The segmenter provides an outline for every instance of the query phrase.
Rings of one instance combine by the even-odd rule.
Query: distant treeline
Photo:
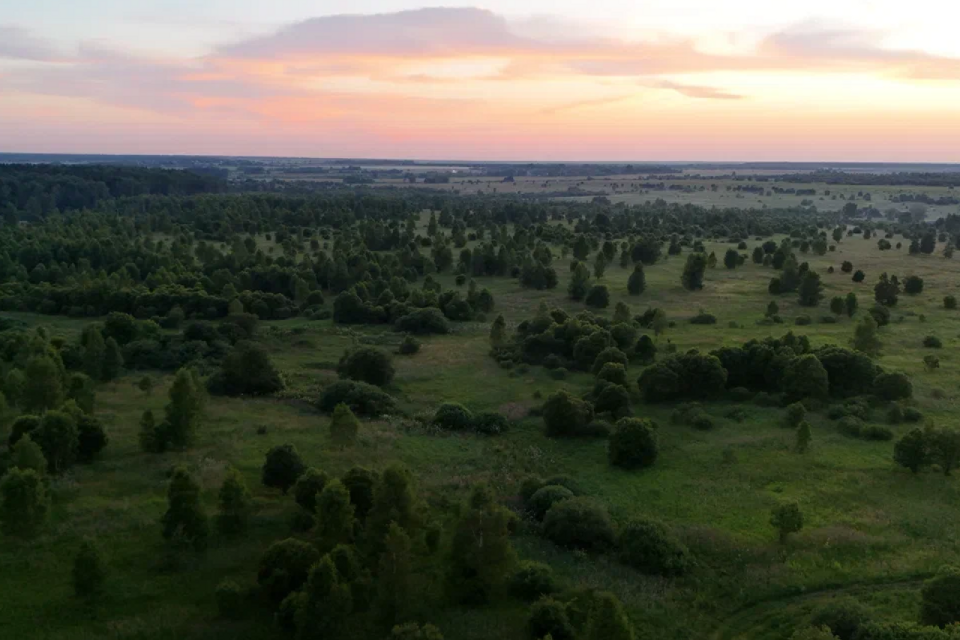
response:
[[[185,196],[227,191],[227,184],[221,175],[210,175],[214,170],[193,171],[139,168],[104,165],[50,165],[0,164],[0,213],[7,222],[20,219],[37,220],[53,212],[95,208],[104,201],[116,198],[146,195]]]

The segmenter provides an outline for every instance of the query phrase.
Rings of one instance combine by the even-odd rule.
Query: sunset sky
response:
[[[808,0],[792,3],[751,0],[491,0],[439,7],[406,0],[62,0],[4,1],[0,13],[0,151],[102,153],[197,154],[500,160],[819,160],[960,162],[960,4],[943,0]]]

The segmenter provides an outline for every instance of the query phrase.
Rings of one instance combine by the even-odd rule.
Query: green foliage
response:
[[[102,557],[96,545],[91,540],[84,540],[75,556],[71,574],[75,597],[91,601],[97,599],[102,593],[106,575],[106,571]]]
[[[609,440],[608,453],[609,460],[612,465],[628,469],[646,468],[653,465],[659,455],[659,448],[657,435],[658,425],[650,419],[624,418],[616,422],[616,427]]]
[[[355,508],[355,516],[361,520],[365,519],[373,504],[374,490],[378,480],[377,474],[367,469],[360,467],[353,467],[344,474],[341,481],[347,489],[350,495],[350,500]]]
[[[796,450],[800,453],[805,453],[809,448],[810,443],[812,439],[812,435],[809,423],[803,419],[796,429]]]
[[[346,352],[341,358],[337,366],[337,372],[340,378],[362,382],[382,387],[390,383],[395,375],[395,371],[388,354],[373,347],[362,347]]]
[[[221,618],[232,620],[240,619],[245,615],[246,611],[245,594],[239,585],[232,580],[224,579],[216,586],[215,597],[218,613]]]
[[[6,535],[31,538],[37,535],[45,522],[49,508],[49,498],[42,476],[32,469],[12,468],[0,480],[0,526]]]
[[[543,597],[532,605],[528,622],[529,637],[534,640],[541,640],[546,637],[556,640],[576,640],[576,632],[568,617],[564,604],[550,597]]]
[[[290,594],[299,589],[306,581],[311,568],[320,558],[320,554],[312,544],[291,538],[273,543],[260,559],[257,579],[260,586],[271,601],[275,604],[279,604]]]
[[[11,466],[23,470],[33,470],[39,475],[45,474],[48,467],[48,463],[40,446],[33,441],[29,433],[25,433],[14,446],[12,452]]]
[[[627,384],[625,364],[613,361],[609,361],[602,364],[601,368],[596,374],[598,380],[601,380],[625,387]]]
[[[681,278],[681,283],[685,289],[692,291],[696,291],[703,288],[703,279],[707,264],[706,256],[702,253],[692,253],[688,256]]]
[[[489,500],[484,486],[474,487],[470,504],[460,518],[454,530],[448,562],[448,591],[455,601],[464,604],[479,604],[488,602],[499,594],[516,564],[516,556],[510,540],[510,527],[513,516],[504,508]]]
[[[267,487],[279,488],[285,494],[297,481],[304,472],[306,468],[295,446],[290,443],[273,447],[267,453],[261,471],[262,484]]]
[[[356,415],[369,416],[376,416],[393,413],[396,408],[396,403],[392,396],[385,393],[377,387],[366,383],[349,380],[342,380],[331,384],[325,388],[317,403],[317,407],[323,412],[332,413],[339,404],[346,404]]]
[[[786,410],[785,423],[787,427],[793,428],[797,428],[803,421],[806,415],[806,407],[800,402],[795,402],[787,406]]]
[[[719,359],[713,355],[705,356],[695,352],[690,352],[662,360],[643,371],[637,382],[640,391],[646,401],[653,402],[676,400],[686,398],[700,399],[718,395],[725,389],[728,376]]]
[[[367,543],[375,554],[382,551],[384,542],[392,523],[409,532],[416,530],[420,524],[419,504],[414,486],[413,477],[405,467],[398,465],[391,465],[384,470],[374,490],[373,503],[367,517]]]
[[[321,549],[331,549],[341,543],[345,544],[352,541],[355,520],[354,507],[351,503],[349,491],[339,480],[334,479],[326,484],[318,496],[316,501],[317,533]]]
[[[558,546],[600,551],[612,547],[616,537],[613,523],[606,509],[601,505],[587,498],[576,497],[556,503],[547,513],[543,523],[543,535]]]
[[[391,632],[389,640],[443,640],[443,636],[438,628],[430,624],[425,624],[421,627],[418,623],[411,622],[405,624],[394,626]]]
[[[531,561],[523,561],[518,566],[510,579],[509,588],[511,595],[525,601],[535,601],[542,597],[551,595],[559,591],[559,586],[554,576],[553,569],[547,564]]]
[[[637,262],[634,266],[634,270],[628,278],[627,287],[629,295],[634,296],[642,295],[646,288],[646,281],[642,263]]]
[[[505,319],[500,313],[491,325],[489,336],[491,345],[495,348],[502,346],[506,342],[507,336]]]
[[[856,326],[852,344],[855,349],[868,355],[873,356],[878,355],[882,344],[878,337],[878,325],[872,315],[868,314],[863,316]]]
[[[174,471],[169,484],[167,493],[168,507],[161,519],[163,538],[176,547],[183,545],[189,546],[198,551],[205,549],[209,532],[207,518],[200,499],[200,486],[183,466],[178,466]]]
[[[596,284],[591,287],[585,297],[585,304],[590,307],[603,309],[609,305],[609,290],[606,285]]]
[[[900,465],[909,469],[916,474],[929,462],[929,442],[923,430],[915,428],[899,439],[894,446],[894,460]]]
[[[79,444],[79,432],[74,418],[68,413],[61,411],[47,411],[43,416],[37,429],[33,432],[32,436],[41,449],[48,463],[48,467],[51,473],[57,474],[66,470],[76,461]]]
[[[691,563],[690,553],[684,544],[678,539],[661,523],[649,519],[637,518],[628,523],[619,534],[619,558],[623,563],[644,573],[653,575],[672,576],[683,574],[689,567]]]
[[[960,571],[952,567],[948,567],[943,569],[934,577],[924,582],[921,592],[920,619],[923,624],[942,627],[960,622]]]
[[[331,441],[335,446],[343,448],[355,444],[357,440],[360,424],[358,419],[346,404],[341,403],[335,407],[330,424],[330,429]]]
[[[300,640],[308,640],[314,638],[331,638],[340,637],[347,625],[347,620],[353,609],[352,593],[348,584],[342,583],[332,559],[328,555],[322,557],[310,570],[309,575],[303,589],[295,616],[296,638]]]
[[[625,354],[620,350],[614,347],[607,347],[597,355],[592,364],[591,371],[594,375],[598,375],[604,366],[610,363],[620,364],[625,369],[628,365],[628,360]]]
[[[188,369],[179,369],[169,392],[169,401],[164,410],[165,418],[162,424],[158,427],[157,434],[162,443],[160,450],[173,449],[183,449],[193,443],[203,420],[206,398],[203,386],[195,371]]]
[[[538,489],[525,500],[526,507],[537,520],[542,520],[553,505],[557,503],[574,497],[574,493],[565,487],[557,485],[545,485]]]
[[[465,407],[457,403],[445,403],[439,406],[433,417],[433,424],[439,428],[444,430],[457,431],[465,431],[471,429],[474,423],[474,415]]]
[[[33,358],[28,362],[24,371],[22,388],[19,393],[19,405],[25,412],[38,413],[58,407],[62,403],[64,395],[62,385],[62,372],[51,358],[46,356],[38,356]]]
[[[828,373],[818,358],[812,354],[806,354],[791,361],[784,373],[781,388],[789,398],[798,399],[810,398],[823,399],[829,395],[829,384]]]
[[[421,342],[411,335],[406,335],[397,349],[400,355],[413,355],[419,352],[421,348]]]
[[[870,610],[854,598],[844,597],[833,601],[816,609],[811,616],[810,623],[815,627],[826,627],[833,635],[841,640],[854,640],[862,626],[870,620]]]
[[[797,502],[784,502],[773,508],[771,515],[770,523],[777,531],[781,543],[785,542],[789,534],[797,532],[801,530],[803,526],[803,516],[801,511]]]
[[[543,405],[542,409],[546,435],[550,437],[571,437],[584,435],[593,419],[593,408],[587,403],[564,391],[559,391],[549,397]]]
[[[379,619],[389,626],[414,618],[415,603],[418,596],[415,590],[413,570],[412,544],[409,536],[402,526],[395,522],[390,522],[383,540],[383,551],[379,554],[376,589],[375,608]]]
[[[211,392],[230,396],[240,396],[249,395],[256,396],[273,394],[283,389],[285,385],[282,377],[272,362],[265,348],[257,343],[244,341],[237,344],[231,352],[223,359],[219,373],[211,378],[208,385]]]
[[[116,379],[120,374],[123,368],[124,362],[120,347],[116,340],[111,337],[106,340],[102,363],[101,374],[102,381],[111,381]]]
[[[583,638],[587,640],[635,640],[636,636],[632,624],[623,609],[622,605],[615,595],[606,591],[595,594]]]
[[[216,517],[217,530],[226,535],[237,535],[246,529],[252,507],[252,500],[243,477],[233,466],[227,468],[224,480],[218,492],[219,511]]]
[[[881,373],[874,379],[874,394],[885,400],[892,401],[911,399],[913,393],[913,386],[909,379],[905,374],[898,372],[891,372],[887,373]]]

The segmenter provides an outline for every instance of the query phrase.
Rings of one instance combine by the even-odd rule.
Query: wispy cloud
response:
[[[10,25],[0,25],[0,58],[40,61],[47,61],[56,59],[58,54],[54,46],[48,42],[35,36],[25,29]]]
[[[688,85],[670,81],[661,81],[655,86],[659,88],[672,90],[682,95],[693,98],[705,99],[736,100],[743,99],[742,95],[733,93],[712,87],[692,85]]]

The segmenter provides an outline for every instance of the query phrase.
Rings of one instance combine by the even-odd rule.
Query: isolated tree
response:
[[[784,543],[790,533],[794,533],[800,531],[803,526],[803,517],[797,502],[783,502],[772,510],[770,524],[777,530],[780,542]]]
[[[851,317],[855,314],[858,308],[858,301],[855,293],[849,292],[845,298],[844,302],[846,314]]]
[[[633,626],[626,614],[619,599],[612,593],[607,591],[602,591],[594,595],[584,635],[584,640],[635,640],[636,637]]]
[[[621,324],[629,324],[632,320],[632,318],[629,307],[622,301],[617,303],[615,309],[612,320],[614,325]]]
[[[101,595],[106,577],[104,562],[97,546],[90,540],[83,540],[76,556],[75,555],[72,571],[72,580],[75,597],[89,601],[95,600]]]
[[[608,454],[609,462],[613,465],[629,469],[634,469],[646,467],[653,465],[658,457],[659,449],[657,434],[657,424],[651,420],[634,418],[623,418],[617,422],[616,427],[610,437],[608,447]]]
[[[151,396],[154,385],[153,379],[149,376],[144,376],[137,382],[137,388],[146,396]]]
[[[731,248],[727,250],[724,256],[724,266],[728,269],[734,269],[738,266],[739,262],[739,255],[736,250]]]
[[[900,465],[909,469],[916,475],[929,461],[929,445],[925,433],[919,428],[915,428],[899,439],[894,446],[894,460]]]
[[[25,433],[16,443],[13,447],[12,451],[11,466],[23,470],[32,470],[36,472],[41,476],[45,474],[48,468],[48,463],[40,446],[34,442],[29,433]]]
[[[217,528],[222,534],[233,535],[240,533],[246,529],[252,507],[252,500],[243,477],[238,470],[231,466],[226,471],[225,477],[218,494],[219,510],[215,520]]]
[[[932,430],[929,434],[929,444],[930,454],[932,458],[940,467],[944,474],[949,476],[960,460],[960,431],[953,429],[941,429]]]
[[[311,568],[295,614],[296,640],[310,640],[316,638],[339,638],[347,626],[347,620],[353,609],[353,601],[350,585],[343,582],[330,556],[326,554]]]
[[[858,283],[863,282],[865,278],[865,273],[861,270],[857,270],[852,277],[853,282]]]
[[[583,262],[588,256],[590,251],[589,244],[585,236],[581,234],[576,239],[573,246],[573,254],[576,259]]]
[[[883,273],[874,288],[875,299],[877,303],[889,307],[895,306],[897,304],[900,291],[899,283],[896,276],[889,277],[887,273]]]
[[[706,258],[703,253],[693,253],[688,256],[681,278],[681,282],[684,288],[690,291],[696,291],[703,288],[703,283],[704,273],[706,269]]]
[[[608,261],[604,253],[598,252],[595,258],[593,271],[594,273],[594,277],[599,280],[603,278]]]
[[[771,300],[768,304],[765,311],[765,317],[771,317],[775,316],[779,314],[779,306],[775,300]]]
[[[200,487],[184,466],[178,466],[174,471],[168,487],[168,508],[161,519],[163,539],[176,546],[187,545],[199,551],[206,548],[208,533],[207,517],[200,500]]]
[[[60,473],[70,467],[77,459],[79,444],[79,433],[75,420],[70,414],[60,411],[48,411],[43,416],[38,427],[34,433],[33,437],[42,450],[47,461],[49,470],[53,473]]]
[[[152,411],[148,409],[143,412],[139,424],[138,438],[141,449],[145,452],[158,453],[163,452],[166,448],[166,441],[164,435],[157,424]]]
[[[856,325],[852,344],[855,349],[871,356],[877,355],[880,351],[882,344],[878,337],[878,328],[877,323],[870,314],[865,314]]]
[[[585,266],[581,263],[574,263],[571,278],[568,288],[568,294],[571,299],[577,301],[581,300],[587,295],[590,276],[589,272]]]
[[[933,253],[936,247],[936,235],[932,232],[927,232],[920,238],[919,248],[920,252],[928,255]]]
[[[449,591],[456,601],[465,604],[479,604],[488,602],[501,591],[508,576],[516,565],[516,556],[510,540],[511,513],[494,501],[486,486],[478,485],[473,489],[470,501],[456,525],[451,545],[448,574]]]
[[[356,349],[347,351],[341,358],[337,367],[337,372],[340,378],[364,382],[378,386],[384,386],[390,383],[394,377],[395,371],[389,355],[385,352],[373,347],[361,347]]]
[[[813,307],[818,305],[822,296],[822,286],[819,274],[812,271],[806,271],[802,277],[798,288],[799,304],[803,306]]]
[[[924,280],[918,276],[912,275],[904,279],[904,293],[911,295],[917,295],[923,291],[924,284]]]
[[[502,314],[499,314],[492,324],[489,336],[491,344],[495,349],[503,345],[506,341],[506,323]]]
[[[306,468],[295,446],[291,444],[285,444],[272,447],[266,455],[261,471],[262,484],[268,487],[279,488],[285,494],[297,481],[304,472]]]
[[[588,306],[601,309],[606,308],[609,304],[609,288],[605,285],[596,284],[590,288],[586,296],[585,303]]]
[[[23,376],[23,383],[19,395],[19,406],[25,411],[38,414],[46,410],[55,408],[62,404],[64,395],[62,385],[61,371],[49,356],[36,356],[27,363]],[[9,376],[6,384],[10,384]]]
[[[192,443],[201,424],[206,400],[205,392],[197,374],[192,370],[184,368],[178,371],[169,392],[169,401],[165,408],[165,420],[159,429],[159,433],[165,444],[174,449],[184,449]]]
[[[335,408],[331,418],[330,428],[331,442],[338,447],[346,447],[355,444],[360,425],[359,421],[354,414],[346,404],[340,403]]]
[[[0,480],[0,526],[6,535],[30,538],[36,536],[45,521],[49,507],[49,498],[43,477],[32,469],[11,468]]]
[[[354,507],[351,503],[349,491],[339,480],[334,479],[326,485],[317,497],[316,509],[317,531],[321,549],[331,549],[338,544],[346,544],[352,541],[355,520]]]
[[[796,430],[796,448],[799,453],[805,453],[808,449],[812,436],[809,423],[805,420],[802,420]]]
[[[641,295],[645,290],[646,286],[645,275],[642,263],[637,262],[634,266],[634,269],[628,279],[627,285],[628,293],[634,296]]]
[[[282,376],[273,363],[264,347],[257,343],[242,340],[222,361],[220,371],[210,379],[210,391],[231,396],[250,395],[256,396],[273,394],[283,389],[285,385]]]
[[[840,315],[844,313],[845,309],[845,301],[843,297],[839,296],[836,296],[831,299],[830,304],[830,308],[831,312],[835,315]]]
[[[656,359],[657,348],[653,341],[648,335],[645,334],[640,336],[634,349],[635,354],[642,364],[647,364],[652,362]]]
[[[103,380],[103,371],[106,346],[103,336],[99,328],[95,325],[89,325],[83,331],[81,337],[83,363],[83,367],[86,374],[95,380]]]
[[[758,246],[754,248],[751,256],[753,263],[758,264],[762,264],[764,259],[764,253],[762,247]]]

